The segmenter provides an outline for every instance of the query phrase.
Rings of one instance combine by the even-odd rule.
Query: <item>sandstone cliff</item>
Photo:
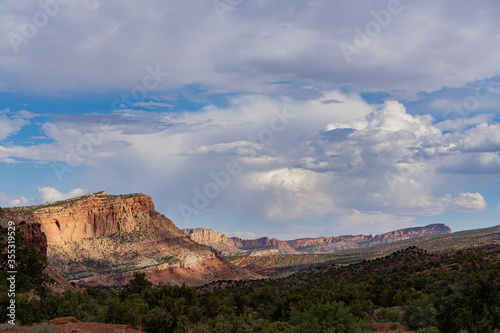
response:
[[[326,253],[359,248],[363,248],[400,241],[413,238],[451,233],[451,229],[443,224],[434,224],[423,227],[419,227],[403,229],[390,232],[375,236],[371,235],[364,235],[310,238],[306,238],[288,241],[284,241],[273,238],[272,239],[265,237],[252,240],[244,240],[237,237],[228,238],[225,234],[211,230],[201,228],[197,229],[184,229],[183,231],[199,243],[212,247],[227,256],[232,255],[260,255],[268,253],[294,254],[303,253]]]
[[[210,246],[217,250],[225,253],[232,252],[237,252],[240,250],[235,245],[233,241],[229,240],[225,234],[211,229],[198,228],[196,229],[181,229],[187,235],[194,241],[198,243]]]
[[[145,271],[150,281],[177,284],[185,282],[191,285],[199,285],[219,279],[251,278],[255,275],[233,266],[220,257],[216,251],[200,245],[192,240],[176,227],[173,222],[156,211],[150,197],[142,194],[122,195],[108,195],[104,191],[76,198],[34,206],[4,209],[5,217],[18,223],[27,229],[26,239],[34,244],[43,252],[44,248],[51,268],[68,280],[93,285],[120,285],[129,281],[136,270]]]

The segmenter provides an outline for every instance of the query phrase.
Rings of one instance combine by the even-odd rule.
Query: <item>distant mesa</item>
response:
[[[287,241],[277,240],[279,239],[265,237],[251,240],[246,240],[235,237],[228,238],[225,234],[213,230],[200,228],[194,229],[183,229],[182,231],[198,243],[212,247],[226,256],[237,255],[262,255],[275,253],[288,254],[329,253],[345,250],[350,250],[360,248],[365,248],[414,238],[452,233],[452,230],[444,224],[432,224],[427,226],[402,229],[374,236],[372,235],[365,235],[310,238],[305,238]]]

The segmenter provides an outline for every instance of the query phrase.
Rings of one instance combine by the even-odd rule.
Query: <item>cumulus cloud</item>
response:
[[[466,135],[460,137],[457,143],[456,149],[465,152],[493,152],[500,151],[500,124],[494,124],[482,123],[467,131]]]
[[[458,197],[454,199],[452,205],[454,209],[460,212],[466,212],[471,213],[478,212],[486,210],[487,205],[483,197],[480,193],[461,193]]]
[[[432,196],[434,176],[427,173],[426,169],[433,167],[435,161],[451,154],[448,139],[439,129],[434,126],[432,116],[412,116],[407,113],[403,105],[394,101],[389,101],[359,119],[349,122],[340,122],[327,125],[325,131],[307,139],[294,149],[294,154],[282,153],[280,157],[292,159],[301,156],[299,163],[301,167],[290,167],[254,172],[247,181],[249,187],[259,193],[265,215],[270,219],[306,218],[316,214],[320,216],[350,214],[354,211],[365,213],[375,211],[399,215],[438,215],[449,209],[461,211],[479,211],[483,209],[481,198],[473,195],[459,194],[457,198],[450,195],[439,197]],[[465,135],[459,140],[467,140]]]
[[[2,202],[7,202],[8,204],[8,206],[22,206],[29,205],[32,201],[34,199],[26,198],[25,196],[21,195],[14,195],[12,196],[0,196]]]
[[[80,188],[76,188],[66,193],[63,193],[52,187],[38,187],[38,195],[31,197],[26,197],[22,195],[12,195],[0,194],[0,200],[1,206],[21,206],[38,205],[50,202],[62,200],[83,195],[88,192],[85,190]]]
[[[495,123],[477,125],[461,132],[444,133],[435,125],[432,116],[410,115],[401,103],[392,100],[374,108],[356,95],[333,91],[309,101],[253,95],[236,97],[226,107],[208,106],[198,112],[135,112],[126,117],[112,116],[103,128],[102,118],[92,115],[71,117],[43,125],[44,134],[53,141],[41,145],[0,147],[0,158],[21,157],[49,162],[56,161],[66,165],[68,156],[79,157],[80,165],[92,166],[84,183],[99,189],[104,182],[110,192],[144,192],[162,199],[157,206],[181,224],[186,216],[180,213],[179,205],[187,205],[198,211],[249,210],[268,220],[277,221],[335,216],[346,221],[346,216],[355,216],[361,227],[371,221],[374,226],[385,218],[408,227],[415,216],[439,215],[450,209],[462,212],[477,212],[487,208],[480,193],[468,193],[442,187],[442,174],[454,174],[465,165],[483,165],[483,169],[476,169],[478,174],[497,169],[497,152],[477,152],[477,150],[495,149]],[[56,200],[81,193],[62,193],[52,188],[40,189],[39,199]],[[242,171],[233,176],[223,176],[232,162]],[[219,186],[215,194],[204,192],[207,187]],[[333,99],[342,103],[322,103]]]
[[[64,194],[52,187],[42,187],[38,189],[39,193],[39,197],[41,201],[46,202],[50,202],[62,200],[83,195],[86,193],[86,190],[79,188],[74,189]]]

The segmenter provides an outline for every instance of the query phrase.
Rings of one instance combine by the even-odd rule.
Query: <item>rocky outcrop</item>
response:
[[[198,243],[210,246],[215,249],[224,253],[235,253],[239,251],[238,247],[236,247],[233,241],[228,239],[224,233],[213,230],[211,229],[198,228],[194,229],[181,229],[187,235],[194,241]]]
[[[308,238],[299,239],[288,241],[283,241],[273,238],[269,238],[265,237],[251,240],[244,240],[237,237],[227,238],[225,234],[211,230],[201,229],[184,229],[183,231],[194,239],[199,243],[212,247],[220,251],[224,255],[258,255],[267,251],[273,250],[282,254],[307,253],[327,253],[352,249],[363,248],[400,241],[413,238],[437,235],[451,233],[451,229],[443,224],[433,224],[423,227],[419,227],[403,229],[390,232],[375,236],[371,235],[363,235],[330,237]]]
[[[294,248],[289,245],[287,241],[282,241],[275,238],[271,238],[263,237],[258,239],[250,240],[244,240],[237,237],[232,237],[231,239],[238,248],[242,250],[249,251],[260,251],[272,249],[276,249],[279,253],[284,254],[293,254],[298,253]]]
[[[16,222],[27,230],[26,239],[36,245],[42,252],[45,244],[45,251],[51,268],[68,280],[91,285],[122,285],[132,278],[135,271],[144,271],[152,281],[179,284],[185,282],[192,285],[197,285],[223,278],[228,279],[253,278],[258,276],[227,263],[215,250],[199,245],[177,228],[171,220],[156,211],[151,197],[142,194],[120,195],[108,195],[104,191],[76,198],[34,206],[4,209],[5,217]]]
[[[28,224],[24,223],[19,225],[19,229],[23,234],[27,245],[32,245],[47,259],[47,247],[48,249],[47,239],[46,235],[43,233],[41,223],[32,223]]]

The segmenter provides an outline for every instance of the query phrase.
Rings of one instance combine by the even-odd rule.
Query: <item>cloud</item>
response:
[[[429,104],[430,107],[435,109],[444,110],[450,109],[453,105],[454,102],[448,99],[438,99],[436,100],[435,100],[430,103]]]
[[[301,100],[254,95],[234,97],[226,107],[210,105],[197,112],[148,112],[137,110],[127,117],[86,115],[62,119],[43,125],[44,133],[52,142],[37,145],[0,147],[0,158],[26,158],[37,161],[58,162],[68,166],[73,170],[82,166],[90,166],[83,181],[86,187],[101,189],[103,183],[107,184],[107,191],[120,193],[145,192],[162,200],[157,205],[161,211],[173,212],[171,218],[181,223],[187,217],[180,212],[181,205],[188,205],[199,213],[232,210],[253,212],[265,220],[281,224],[285,220],[348,216],[355,215],[362,221],[380,221],[386,215],[410,225],[409,217],[439,215],[450,209],[472,212],[482,210],[481,197],[443,185],[443,174],[456,173],[460,165],[470,165],[477,155],[483,168],[476,172],[483,175],[488,170],[497,170],[497,152],[474,152],[479,149],[495,149],[495,123],[477,125],[461,132],[443,133],[430,115],[410,115],[401,103],[392,101],[373,107],[356,95],[331,91],[314,100]],[[69,196],[47,188],[40,196],[47,200]],[[241,171],[236,175],[222,176],[234,162]],[[321,101],[332,99],[343,102],[326,104]],[[75,165],[68,165],[68,156]],[[103,118],[109,121],[103,126]],[[205,193],[207,187],[213,191]]]
[[[478,153],[449,157],[443,160],[442,164],[435,171],[442,174],[466,174],[477,175],[500,174],[500,157],[498,153],[493,153],[489,152],[487,153]]]
[[[355,210],[353,214],[339,217],[337,224],[334,228],[336,234],[342,234],[341,229],[351,233],[355,230],[359,234],[371,234],[375,235],[400,229],[415,227],[414,221],[414,217],[407,217],[397,216],[390,214],[384,214],[380,212],[364,213]]]
[[[26,120],[21,118],[16,118],[12,119],[8,117],[8,116],[4,114],[0,114],[0,140],[4,140],[11,135],[14,134],[19,131],[22,127],[30,123]]]
[[[258,235],[252,232],[244,231],[235,231],[230,234],[232,235],[227,237],[238,237],[244,239],[254,239],[258,237]]]
[[[14,196],[4,197],[3,196],[2,201],[8,202],[8,205],[11,206],[24,206],[29,205],[32,200],[21,195],[16,195]]]
[[[457,144],[456,149],[464,152],[491,152],[500,151],[500,124],[492,124],[482,123],[467,131],[466,135],[460,136]]]
[[[469,118],[465,117],[461,117],[456,119],[450,119],[439,122],[434,125],[442,131],[461,131],[468,127],[473,126],[491,121],[495,115],[489,114],[481,114]]]
[[[369,13],[386,9],[386,4],[363,0],[354,7],[348,2],[335,3],[325,0],[311,2],[282,0],[270,2],[248,1],[226,13],[222,22],[211,2],[201,3],[190,1],[169,4],[131,1],[124,5],[118,0],[96,1],[74,1],[60,7],[60,11],[15,51],[8,37],[0,42],[1,67],[8,89],[54,92],[66,91],[127,90],[142,83],[146,67],[158,64],[171,74],[158,90],[200,83],[212,92],[243,92],[269,95],[318,96],[322,91],[348,86],[362,92],[387,91],[398,97],[416,98],[418,92],[431,92],[446,87],[459,87],[480,77],[500,73],[500,66],[495,56],[498,52],[499,8],[491,2],[482,7],[468,2],[456,8],[451,0],[436,3],[429,0],[416,2],[401,2],[401,13],[392,16],[388,25],[381,28],[379,34],[352,56],[352,63],[348,64],[340,46],[342,42],[355,46],[357,28],[363,31],[369,22],[377,22]],[[37,2],[20,5],[17,0],[6,0],[3,4],[9,14],[0,16],[1,31],[22,35],[22,18],[32,19],[34,14],[42,10]],[[423,16],[426,24],[421,24]]]
[[[332,183],[332,177],[327,174],[318,173],[310,170],[295,168],[291,169],[285,168],[265,172],[255,173],[249,182],[250,189],[254,190],[259,193],[266,217],[272,220],[303,218],[310,216],[323,216],[329,214],[334,214],[345,213],[345,208],[342,207],[341,200],[334,200],[338,197],[333,193],[326,193],[330,187],[328,185]]]
[[[169,103],[158,102],[152,101],[148,101],[150,102],[138,102],[133,105],[135,106],[149,109],[166,108],[170,108],[175,106]]]
[[[42,187],[38,189],[39,193],[39,199],[43,202],[50,202],[64,200],[69,198],[76,197],[86,194],[86,190],[79,188],[74,189],[64,194],[52,187]]]
[[[486,210],[487,205],[483,197],[480,193],[461,193],[458,197],[454,199],[452,205],[454,209],[460,212],[472,213],[479,212]]]
[[[26,197],[22,195],[10,195],[0,194],[0,202],[2,205],[13,206],[23,206],[38,205],[50,202],[62,200],[83,195],[88,192],[85,190],[80,188],[76,188],[64,194],[60,192],[56,189],[52,187],[38,187],[38,195],[33,197]]]

